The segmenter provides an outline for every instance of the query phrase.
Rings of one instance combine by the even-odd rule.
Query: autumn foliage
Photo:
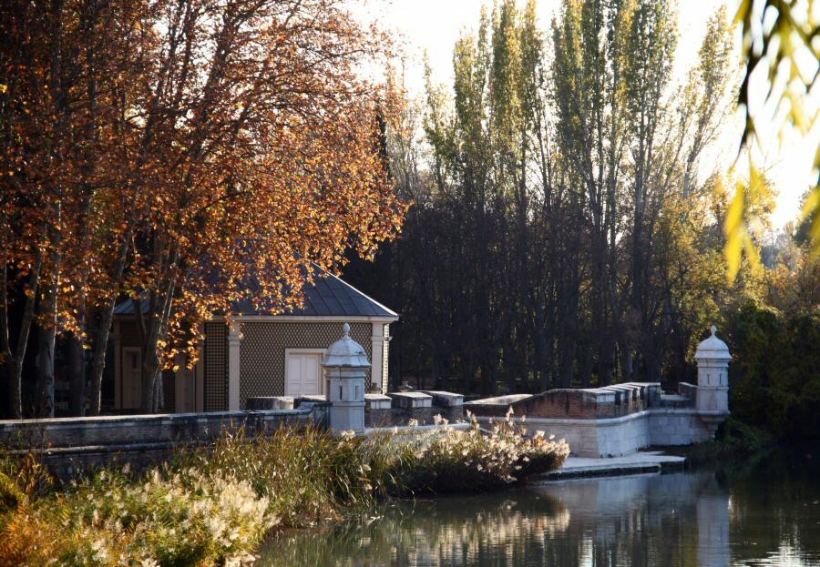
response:
[[[115,301],[126,295],[136,302],[143,353],[143,409],[154,410],[160,405],[159,372],[186,353],[194,360],[202,322],[214,313],[229,314],[232,303],[243,298],[275,313],[297,301],[307,273],[337,269],[350,246],[365,256],[399,229],[405,207],[395,196],[383,163],[379,114],[388,121],[394,104],[390,93],[362,77],[362,66],[388,57],[389,38],[354,22],[340,0],[127,0],[74,0],[47,2],[4,2],[0,59],[0,133],[2,152],[0,252],[6,274],[1,308],[3,357],[12,383],[14,413],[20,415],[19,382],[29,326],[37,329],[38,351],[53,349],[53,333],[67,332],[79,346],[92,347],[90,409],[97,412],[105,349]],[[40,398],[47,398],[50,377],[38,371]]]

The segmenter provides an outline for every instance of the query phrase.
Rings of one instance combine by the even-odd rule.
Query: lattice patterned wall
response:
[[[321,323],[299,322],[246,322],[242,324],[240,396],[240,407],[244,407],[247,397],[284,395],[285,363],[285,348],[326,348],[342,336],[342,323],[336,322]],[[368,323],[351,323],[351,337],[363,346],[370,360],[372,360],[372,325]]]
[[[227,326],[223,323],[206,323],[205,327],[206,337],[204,347],[204,411],[223,411],[227,409]]]

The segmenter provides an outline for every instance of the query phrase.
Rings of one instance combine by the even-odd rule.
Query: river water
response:
[[[481,567],[522,566],[661,566],[668,567],[715,566],[820,566],[820,447],[775,452],[728,469],[549,482],[489,495],[392,502],[377,509],[368,517],[330,529],[279,534],[263,548],[260,566],[398,566],[477,566]]]

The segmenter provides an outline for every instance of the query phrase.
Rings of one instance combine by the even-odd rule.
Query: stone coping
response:
[[[512,395],[506,395],[474,400],[464,403],[464,405],[473,406],[489,405],[506,406],[516,402],[532,398],[534,394],[514,394]]]
[[[313,421],[324,421],[325,404],[309,404],[302,408],[287,410],[278,409],[268,410],[173,414],[54,418],[23,420],[5,420],[0,422],[0,444],[8,448],[41,446],[48,447],[117,446],[170,441],[182,443],[212,440],[224,429],[247,428],[251,433],[286,424],[295,425]]]
[[[330,404],[327,400],[326,395],[305,395],[298,397],[295,401],[295,408],[311,407],[320,404],[329,406]]]
[[[25,419],[14,419],[0,420],[0,430],[7,428],[18,428],[22,425],[32,428],[40,426],[73,426],[80,427],[100,425],[119,425],[130,422],[168,422],[205,421],[236,418],[243,419],[249,416],[268,416],[272,417],[307,414],[311,412],[311,408],[299,408],[290,410],[277,409],[267,410],[244,410],[220,412],[176,413],[146,414],[98,416]]]
[[[700,411],[691,407],[682,408],[668,407],[655,407],[615,417],[589,418],[566,418],[522,417],[512,416],[513,420],[523,425],[569,425],[583,427],[596,427],[620,424],[647,416],[660,415],[692,416],[710,418],[724,418],[729,416],[729,412],[710,412]],[[496,416],[479,416],[477,418],[480,423],[501,419]]]
[[[419,408],[432,407],[433,397],[422,392],[414,391],[409,392],[389,392],[387,396],[391,397],[395,406],[401,408]]]
[[[392,398],[386,395],[377,393],[366,393],[365,398],[366,408],[370,410],[389,410],[392,406]]]
[[[464,405],[464,395],[447,391],[431,390],[422,390],[423,393],[429,395],[433,398],[433,402],[436,406],[447,407],[456,407]]]
[[[650,382],[627,382],[594,388],[555,388],[536,394],[523,394],[509,395],[473,400],[464,404],[468,408],[483,416],[502,416],[510,409],[516,414],[520,415],[574,419],[598,419],[615,417],[641,411],[659,405],[661,390],[660,383]]]
[[[30,453],[52,456],[70,456],[88,454],[113,454],[133,452],[161,450],[169,450],[178,447],[191,447],[208,445],[209,441],[183,443],[172,441],[159,441],[155,442],[125,443],[119,444],[92,445],[49,447],[32,447],[21,449],[15,449],[8,451],[15,455],[24,455]]]

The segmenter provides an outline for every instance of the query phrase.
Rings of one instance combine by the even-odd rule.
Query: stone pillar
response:
[[[239,322],[235,321],[229,326],[228,341],[228,411],[236,411],[240,410],[240,369],[241,342],[242,336]]]
[[[385,343],[384,330],[384,323],[372,323],[372,331],[371,344],[372,360],[370,385],[378,387],[380,392],[385,392],[384,379],[385,378],[382,374],[384,363],[384,347]]]
[[[731,360],[731,355],[725,342],[716,337],[717,327],[711,326],[711,336],[699,344],[695,354],[698,370],[698,385],[696,395],[696,408],[700,413],[711,414],[724,417],[729,414],[728,401],[728,367]]]
[[[370,363],[362,346],[350,338],[350,326],[346,322],[343,326],[343,337],[328,348],[322,364],[326,385],[327,400],[331,405],[329,415],[329,425],[332,431],[353,431],[360,432],[364,430],[365,408],[365,385],[370,373]]]

